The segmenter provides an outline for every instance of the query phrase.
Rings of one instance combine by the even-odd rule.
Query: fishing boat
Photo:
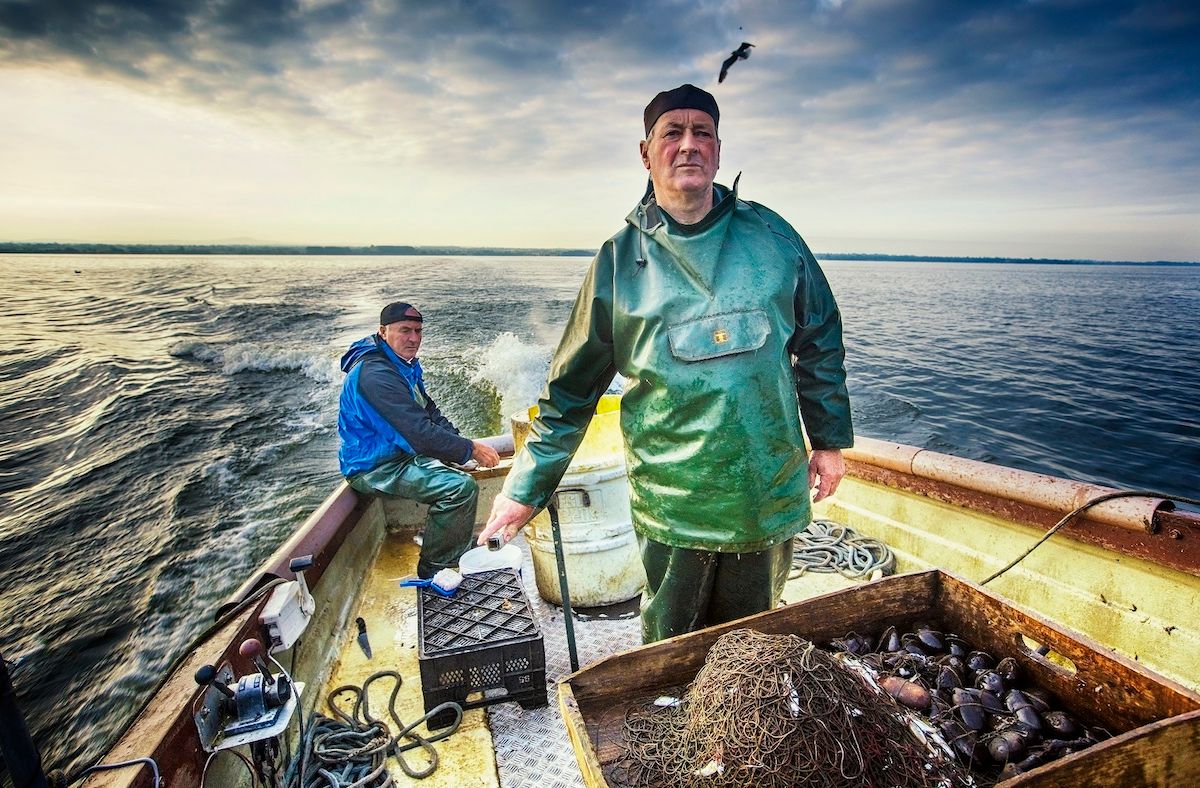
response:
[[[828,611],[894,611],[927,612],[953,597],[959,619],[975,620],[963,593],[979,594],[978,619],[992,621],[996,610],[1015,610],[1018,630],[1003,630],[1007,645],[1033,660],[1058,655],[1069,665],[1103,668],[1108,692],[1075,699],[1074,703],[1109,704],[1099,716],[1111,723],[1130,710],[1123,734],[1137,745],[1110,747],[1098,756],[1100,764],[1156,759],[1157,767],[1137,772],[1101,769],[1097,784],[1195,784],[1200,775],[1200,652],[1200,516],[1155,495],[1127,495],[1092,504],[1114,492],[1105,488],[861,437],[846,454],[848,472],[835,496],[815,506],[816,517],[844,524],[892,546],[898,577],[876,579],[807,572],[787,584],[783,608],[742,623],[783,631],[830,619]],[[380,670],[400,674],[373,680],[372,713],[398,733],[431,711],[422,685],[420,600],[431,590],[402,587],[398,581],[414,574],[424,508],[408,500],[364,497],[342,483],[215,616],[215,625],[184,654],[101,762],[128,766],[89,773],[85,786],[152,786],[158,774],[166,787],[257,785],[245,747],[221,747],[213,727],[220,692],[242,676],[287,674],[300,696],[281,723],[285,750],[296,751],[300,725],[315,710],[334,717],[327,705],[337,687],[361,685]],[[528,547],[520,579],[545,641],[545,661],[516,659],[521,686],[475,692],[454,733],[433,743],[438,766],[421,785],[450,786],[605,784],[599,756],[606,733],[585,708],[609,688],[659,670],[685,652],[692,672],[713,635],[706,631],[641,648],[635,604],[563,619],[562,608],[544,601]],[[584,474],[620,448],[619,401],[605,398],[571,469]],[[497,468],[473,471],[480,488],[479,518],[485,517],[528,427],[528,417],[516,417],[513,434],[490,439],[504,457]],[[1013,780],[1013,784],[1072,784],[1071,756]],[[405,753],[411,772],[426,768],[428,751],[419,746]],[[393,759],[388,759],[396,784],[416,784]],[[260,670],[265,647],[286,645]],[[573,673],[567,664],[577,645],[582,669]],[[573,566],[569,552],[564,558],[568,590]],[[574,628],[563,654],[567,622]],[[1051,529],[1054,535],[1029,551]],[[425,724],[413,729],[430,738]]]

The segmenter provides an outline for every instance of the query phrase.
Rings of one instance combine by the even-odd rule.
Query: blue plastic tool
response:
[[[440,595],[447,598],[455,596],[455,589],[448,590],[439,585],[431,579],[409,578],[400,581],[399,585],[402,587],[412,587],[429,588]]]

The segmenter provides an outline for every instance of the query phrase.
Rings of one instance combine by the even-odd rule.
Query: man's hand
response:
[[[505,544],[515,537],[517,533],[531,518],[534,511],[533,507],[513,500],[499,493],[495,498],[489,517],[476,543],[482,545],[486,543],[488,538],[501,531]]]
[[[845,472],[845,464],[840,449],[828,449],[826,450],[813,450],[809,458],[808,483],[810,489],[816,486],[817,490],[813,498],[814,502],[820,501],[829,496],[834,494]]]
[[[499,456],[497,451],[490,446],[480,441],[473,440],[472,459],[478,463],[479,467],[488,468],[495,467],[499,462]]]

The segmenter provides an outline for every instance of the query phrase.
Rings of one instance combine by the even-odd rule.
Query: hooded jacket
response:
[[[440,411],[426,390],[419,360],[408,362],[401,358],[375,334],[354,342],[341,359],[341,368],[346,374],[339,401],[338,431],[340,440],[339,461],[341,473],[347,477],[373,469],[386,462],[422,454],[445,462],[463,464],[471,458],[473,446]]]
[[[809,248],[789,224],[764,206],[739,200],[735,188],[715,186],[716,206],[698,225],[679,226],[657,206],[652,190],[627,218],[627,226],[604,245],[586,275],[552,364],[531,434],[505,482],[505,495],[536,508],[544,506],[564,473],[601,396],[617,371],[626,379],[621,408],[633,524],[638,533],[672,547],[747,553],[772,547],[804,529],[811,518],[804,430],[813,449],[847,448],[853,444],[840,315],[828,284]]]

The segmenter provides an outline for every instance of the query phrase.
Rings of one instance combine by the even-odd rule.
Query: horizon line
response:
[[[391,255],[404,256],[417,255],[540,256],[594,256],[598,250],[578,247],[529,247],[383,244],[358,245],[316,244],[222,243],[0,242],[0,253],[15,254],[95,254],[140,255],[152,254],[245,255],[380,256]],[[960,262],[990,262],[1068,264],[1164,266],[1200,266],[1200,261],[1174,260],[1107,260],[1091,258],[1011,257],[996,255],[928,255],[875,252],[812,252],[816,258],[841,261]]]

